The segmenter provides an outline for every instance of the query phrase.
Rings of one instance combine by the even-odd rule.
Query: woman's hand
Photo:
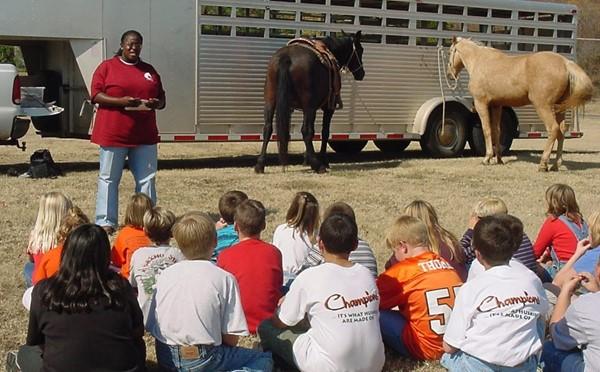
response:
[[[161,101],[159,99],[155,98],[151,98],[145,101],[144,102],[146,106],[152,109],[159,109],[161,105]]]
[[[132,97],[130,96],[124,96],[119,99],[122,107],[135,107],[139,106],[142,102],[141,99]]]

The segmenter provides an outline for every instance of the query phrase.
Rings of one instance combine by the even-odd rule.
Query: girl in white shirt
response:
[[[309,250],[315,242],[316,233],[319,228],[320,221],[318,200],[311,193],[302,191],[297,193],[294,197],[286,215],[286,223],[279,225],[276,229],[273,236],[273,243],[282,253],[282,263],[284,275],[284,287],[289,287],[290,283],[302,269],[308,255]]]

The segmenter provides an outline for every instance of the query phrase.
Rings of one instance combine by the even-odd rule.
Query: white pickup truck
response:
[[[43,101],[43,87],[21,87],[21,83],[15,66],[11,64],[0,64],[0,145],[14,145],[25,151],[25,143],[19,144],[18,140],[26,134],[29,128],[30,122],[30,117],[51,116],[60,114],[64,109],[54,105]],[[28,99],[22,100],[22,91],[26,93]],[[33,92],[38,94],[27,94]]]

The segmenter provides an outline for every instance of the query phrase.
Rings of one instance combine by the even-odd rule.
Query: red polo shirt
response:
[[[97,111],[91,137],[92,142],[105,147],[132,147],[157,143],[159,139],[155,111],[129,111],[119,107],[105,107],[101,105]],[[130,64],[121,60],[118,55],[101,63],[94,73],[92,80],[91,96],[93,100],[97,94],[101,92],[114,97],[130,96],[136,98],[144,99],[157,98],[164,93],[160,77],[152,66],[140,60],[135,64]]]

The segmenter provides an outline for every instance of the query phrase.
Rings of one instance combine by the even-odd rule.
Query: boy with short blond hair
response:
[[[157,278],[163,270],[179,261],[185,260],[185,258],[179,249],[171,246],[170,242],[172,235],[172,227],[175,222],[176,218],[173,212],[160,207],[155,207],[146,212],[143,218],[144,232],[151,241],[153,245],[140,248],[134,252],[131,258],[129,281],[134,288],[137,288],[138,297],[138,301],[146,322],[148,318],[148,314],[151,300],[155,287]]]
[[[156,339],[156,355],[161,368],[167,370],[188,370],[201,366],[205,370],[227,370],[272,371],[272,359],[270,354],[237,347],[238,337],[248,335],[247,327],[235,278],[209,261],[217,241],[214,222],[204,214],[196,212],[190,212],[179,218],[173,227],[173,235],[186,260],[178,262],[164,270],[158,279],[149,317],[147,328]]]
[[[521,242],[523,226],[518,218],[505,214],[482,217],[475,226],[473,240],[477,260],[484,266],[485,271],[463,285],[457,296],[453,311],[444,336],[444,354],[441,360],[442,365],[451,371],[494,371],[503,370],[536,371],[538,353],[542,347],[545,314],[548,309],[548,302],[541,282],[533,272],[517,268],[509,264],[512,255]]]
[[[248,195],[243,192],[238,190],[233,190],[227,192],[220,197],[218,205],[220,216],[220,220],[216,223],[217,235],[217,245],[213,253],[211,260],[216,263],[219,253],[237,243],[239,240],[238,234],[234,227],[234,217],[237,207],[244,201],[248,199]]]
[[[440,256],[431,251],[426,225],[420,220],[412,216],[404,215],[397,219],[387,232],[386,244],[393,252],[397,262],[378,277],[377,282],[381,299],[380,306],[381,311],[380,320],[382,336],[385,343],[401,355],[420,360],[432,360],[439,359],[443,352],[442,345],[442,338],[451,313],[457,291],[462,284],[462,280],[452,266]],[[391,310],[397,306],[399,310]]]
[[[259,324],[264,320],[272,317],[281,296],[281,288],[283,284],[282,257],[280,251],[274,246],[261,240],[260,235],[266,225],[266,213],[265,208],[261,202],[249,199],[240,204],[236,210],[234,220],[235,229],[239,235],[240,242],[234,245],[221,253],[218,258],[217,265],[235,276],[239,285],[242,304],[250,333],[254,334]]]

